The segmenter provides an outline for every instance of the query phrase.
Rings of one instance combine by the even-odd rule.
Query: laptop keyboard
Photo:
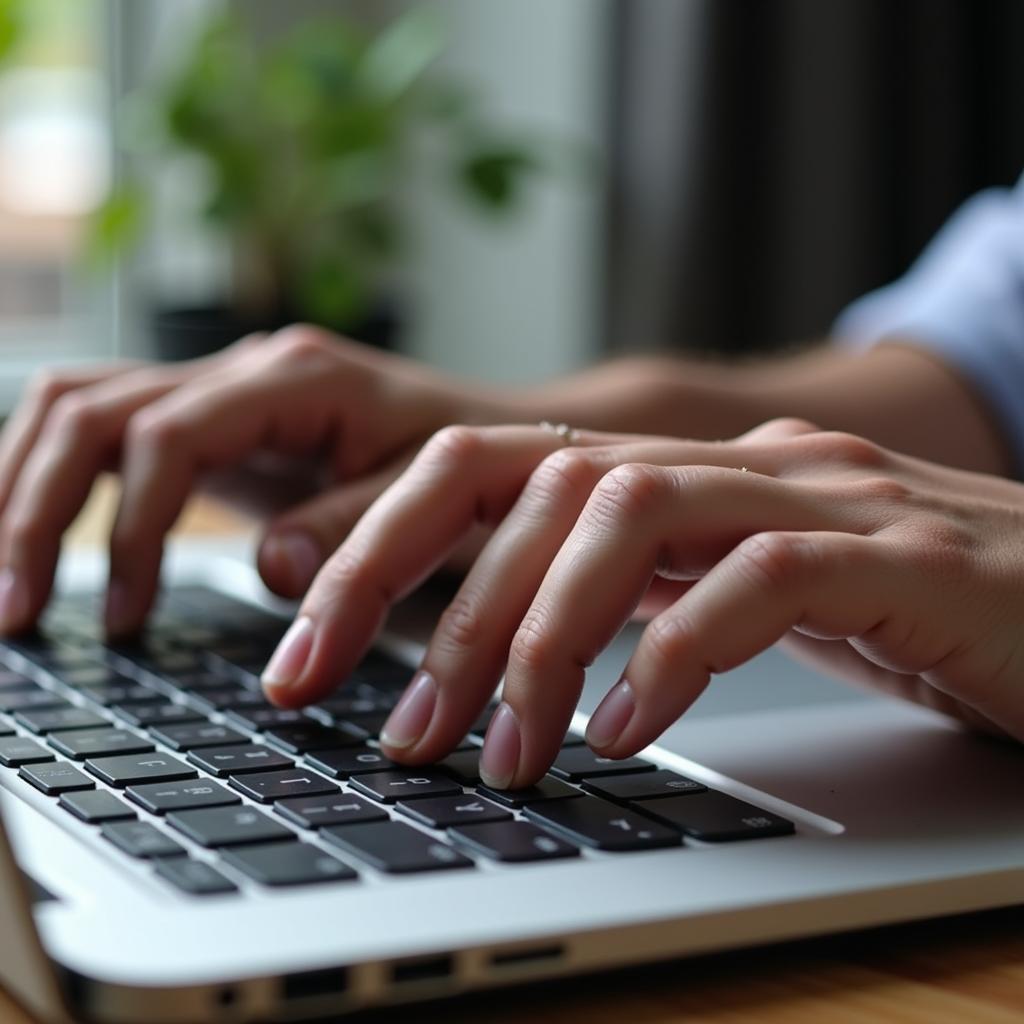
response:
[[[71,594],[57,600],[37,633],[0,643],[0,769],[55,801],[71,821],[96,829],[113,854],[151,863],[154,875],[178,890],[198,897],[234,894],[246,884],[278,888],[447,870],[472,870],[490,863],[523,864],[577,857],[584,851],[619,853],[792,834],[793,822],[640,758],[613,761],[596,755],[570,732],[549,774],[533,787],[516,791],[493,791],[479,782],[478,757],[491,710],[481,716],[459,749],[434,766],[409,769],[391,762],[380,750],[376,738],[412,671],[380,650],[372,652],[337,693],[304,711],[278,710],[264,700],[258,677],[288,623],[205,587],[170,589],[147,634],[133,643],[106,645],[97,637],[95,597]]]

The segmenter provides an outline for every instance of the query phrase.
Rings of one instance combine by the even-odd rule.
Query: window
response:
[[[38,366],[51,362],[83,361],[112,351],[110,324],[112,285],[85,270],[81,255],[87,220],[106,193],[111,173],[110,84],[105,58],[110,17],[106,0],[7,0],[0,12],[10,11],[12,43],[0,59],[0,410],[8,409],[26,377]]]

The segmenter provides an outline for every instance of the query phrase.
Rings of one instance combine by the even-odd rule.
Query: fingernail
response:
[[[626,680],[620,680],[604,698],[589,720],[586,732],[587,744],[595,748],[604,748],[615,742],[627,726],[635,711],[635,700],[631,686]]]
[[[264,559],[270,562],[276,575],[280,575],[291,591],[297,593],[305,591],[312,582],[323,561],[323,555],[319,545],[309,534],[299,531],[289,531],[267,537],[263,544],[262,554]]]
[[[432,676],[420,670],[416,675],[387,720],[380,734],[380,741],[389,746],[400,749],[414,745],[426,731],[432,717],[436,703],[437,693],[437,685]]]
[[[302,616],[293,623],[280,642],[261,676],[261,682],[265,687],[276,688],[290,686],[298,679],[307,661],[312,648],[314,632],[314,622],[307,616]]]
[[[104,614],[104,622],[106,633],[111,636],[120,636],[129,629],[131,608],[127,589],[124,583],[118,580],[112,580],[108,586]]]
[[[6,567],[0,571],[0,630],[5,632],[19,629],[25,626],[29,611],[29,596],[27,587],[21,577],[12,568]]]
[[[479,766],[482,781],[487,785],[496,789],[508,788],[517,770],[521,746],[519,726],[514,712],[508,704],[502,703],[496,711],[489,725],[486,735]]]

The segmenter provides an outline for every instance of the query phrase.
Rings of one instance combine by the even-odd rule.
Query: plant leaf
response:
[[[391,23],[369,44],[356,70],[356,82],[367,94],[384,101],[398,100],[440,55],[446,43],[444,26],[436,10],[425,5],[414,8]]]
[[[129,247],[138,239],[144,219],[145,203],[142,191],[136,185],[125,183],[111,194],[93,213],[87,227],[83,257],[86,266],[99,270],[111,267],[121,251]]]

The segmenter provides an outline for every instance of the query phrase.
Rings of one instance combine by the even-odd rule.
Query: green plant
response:
[[[175,152],[196,155],[207,169],[203,216],[232,240],[236,270],[234,307],[251,317],[282,311],[336,327],[354,321],[380,296],[381,276],[392,266],[402,243],[401,219],[395,198],[403,182],[431,159],[443,159],[458,190],[478,205],[497,212],[512,207],[528,175],[541,167],[535,147],[494,135],[472,90],[440,78],[431,68],[445,44],[443,27],[429,6],[420,5],[373,35],[339,16],[305,21],[269,46],[256,47],[237,18],[219,15],[203,26],[184,62],[169,79],[133,99],[123,128],[130,167],[95,218],[89,244],[93,259],[115,258],[138,236],[148,201],[140,172],[150,162]]]

